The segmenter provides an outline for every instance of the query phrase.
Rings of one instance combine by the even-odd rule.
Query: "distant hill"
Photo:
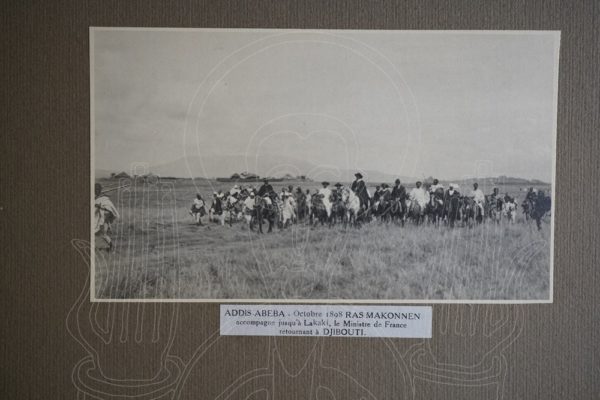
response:
[[[353,181],[356,169],[342,169],[331,166],[319,166],[304,160],[276,155],[262,155],[258,158],[239,155],[214,155],[200,156],[190,156],[167,163],[158,165],[149,165],[149,172],[162,177],[193,178],[229,178],[234,174],[249,171],[262,177],[275,177],[280,178],[288,176],[296,177],[302,175],[317,182],[326,180],[332,183]],[[501,176],[495,177],[457,179],[453,180],[439,179],[446,187],[449,182],[458,183],[461,187],[470,186],[475,182],[486,185],[497,184],[509,184],[523,186],[548,185],[548,183],[537,180],[530,180],[522,178]],[[359,169],[369,184],[378,184],[384,182],[391,184],[398,178],[406,185],[413,186],[415,181],[431,182],[434,177],[424,178],[418,178],[407,176],[398,176],[378,171]],[[111,172],[121,172],[96,169],[96,179],[110,177]]]
[[[275,155],[264,155],[258,158],[247,158],[237,155],[209,155],[204,157],[192,156],[164,164],[149,167],[151,171],[161,176],[194,177],[206,177],[210,178],[227,177],[240,171],[251,171],[261,176],[279,177],[304,175],[315,181],[346,182],[354,180],[354,173],[358,170],[341,169],[330,166],[319,166],[303,160]],[[360,170],[368,181],[387,182],[395,180],[397,176],[376,171]],[[400,180],[407,181],[414,179],[400,176]]]
[[[522,186],[529,186],[550,185],[550,183],[541,181],[536,179],[529,179],[512,177],[502,176],[496,177],[474,178],[469,178],[460,180],[452,181],[458,184],[471,186],[475,182],[481,183],[492,184],[515,185]]]

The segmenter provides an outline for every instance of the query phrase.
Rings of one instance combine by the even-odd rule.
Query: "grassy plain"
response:
[[[516,224],[503,223],[499,224],[487,223],[475,227],[417,226],[407,223],[404,227],[373,222],[358,229],[335,226],[331,228],[299,224],[263,235],[252,232],[241,222],[230,227],[210,223],[203,227],[195,225],[188,211],[196,193],[201,193],[209,203],[212,192],[219,189],[228,190],[231,184],[208,181],[175,180],[156,183],[134,182],[132,186],[109,194],[122,216],[113,225],[114,252],[96,251],[95,274],[96,298],[265,299],[350,299],[403,300],[412,299],[493,300],[542,300],[550,298],[550,224],[546,221],[541,231],[518,215]],[[501,193],[507,192],[521,200],[525,193],[520,186],[499,184]],[[275,191],[290,184],[312,189],[320,186],[313,182],[274,182]],[[491,192],[491,185],[482,184],[485,193]],[[118,184],[104,181],[106,187]]]

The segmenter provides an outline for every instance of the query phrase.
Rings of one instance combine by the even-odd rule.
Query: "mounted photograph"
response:
[[[560,31],[421,31],[125,28],[92,27],[90,33],[91,301],[144,301],[378,303],[552,303],[556,138]]]

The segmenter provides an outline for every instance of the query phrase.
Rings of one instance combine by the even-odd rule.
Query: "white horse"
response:
[[[353,191],[346,187],[342,187],[342,202],[345,208],[345,223],[356,224],[358,215],[361,209],[360,204],[360,199]]]

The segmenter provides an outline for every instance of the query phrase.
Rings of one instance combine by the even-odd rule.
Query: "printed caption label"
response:
[[[365,306],[343,305],[241,305],[221,304],[220,309],[220,334],[234,336],[306,336],[329,337],[431,338],[432,326],[432,308],[428,306]]]

